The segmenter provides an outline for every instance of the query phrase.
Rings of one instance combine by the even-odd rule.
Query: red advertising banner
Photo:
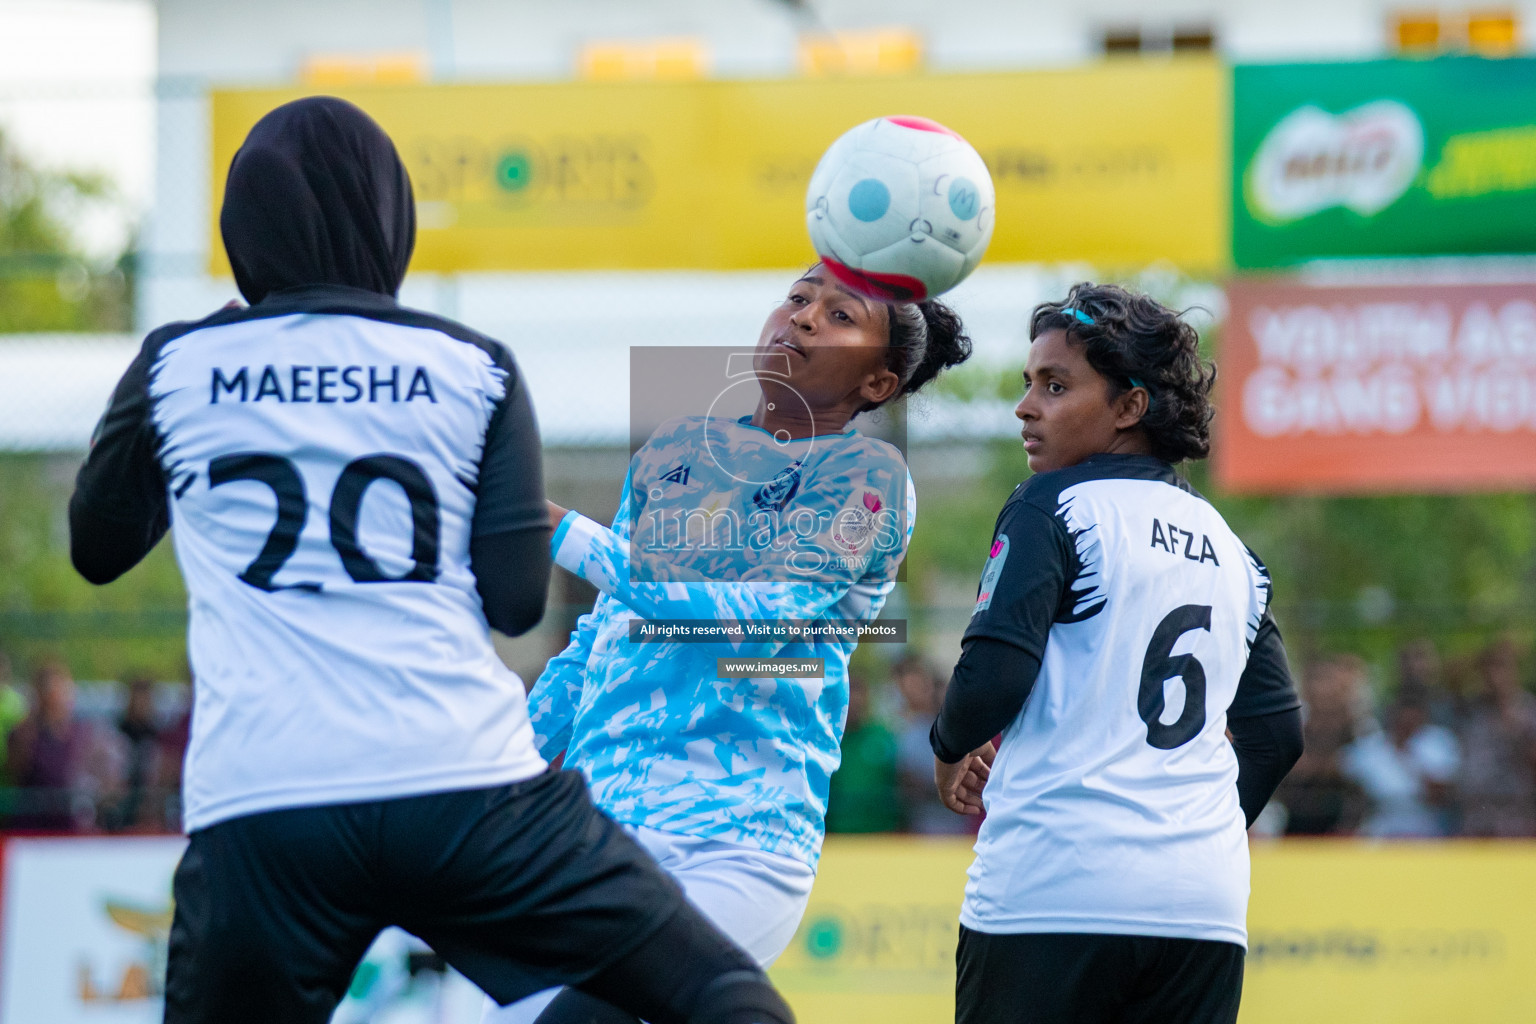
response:
[[[1219,483],[1229,490],[1256,492],[1311,491],[1339,493],[1504,490],[1536,486],[1536,284],[1422,284],[1379,286],[1313,286],[1287,280],[1238,280],[1228,286],[1229,312],[1221,343],[1215,469]]]

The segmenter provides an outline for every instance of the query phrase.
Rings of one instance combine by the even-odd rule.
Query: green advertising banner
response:
[[[1234,263],[1241,268],[1276,267],[1316,258],[1491,253],[1536,253],[1536,59],[1488,59],[1458,57],[1427,60],[1386,60],[1342,64],[1254,65],[1234,68],[1232,230]]]

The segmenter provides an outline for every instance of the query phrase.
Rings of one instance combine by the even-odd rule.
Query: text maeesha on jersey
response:
[[[404,367],[408,383],[403,385],[401,365],[379,366],[293,365],[280,368],[269,364],[257,370],[243,365],[232,371],[216,365],[211,371],[209,404],[218,404],[222,396],[227,401],[260,402],[265,399],[282,403],[351,404],[365,401],[369,404],[410,402],[419,399],[436,404],[437,400],[427,366]]]

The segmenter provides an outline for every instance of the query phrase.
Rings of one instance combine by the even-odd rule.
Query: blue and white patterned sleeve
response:
[[[528,695],[529,711],[537,745],[541,755],[548,760],[566,749],[570,740],[573,721],[582,701],[594,639],[600,622],[601,596],[593,611],[579,616],[566,648],[547,663]],[[626,537],[630,520],[631,477],[627,475],[621,495],[621,505],[611,529],[616,537]],[[558,534],[554,546],[559,546]]]
[[[731,582],[713,581],[665,560],[645,559],[643,575],[634,571],[637,560],[625,535],[572,512],[560,524],[553,541],[556,562],[646,619],[753,620],[812,620],[834,611],[847,620],[873,618],[892,586],[910,534],[911,513],[870,520],[896,501],[911,504],[910,478],[903,472],[899,482],[888,472],[875,482],[857,466],[858,453],[851,453],[842,465],[823,466],[817,480],[804,483],[790,513],[814,517],[821,528],[797,546],[768,550],[757,564]],[[783,647],[782,641],[744,640],[720,644],[738,655],[766,657]],[[857,544],[849,543],[850,523],[895,534],[884,546],[865,532]],[[814,579],[795,579],[806,570],[794,561],[810,550],[833,556],[817,562]]]
[[[566,648],[548,663],[528,695],[528,706],[539,754],[549,761],[566,749],[570,741],[573,721],[580,705],[597,624],[595,612],[579,616]]]

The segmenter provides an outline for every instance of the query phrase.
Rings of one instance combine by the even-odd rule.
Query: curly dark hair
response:
[[[1197,331],[1177,313],[1151,298],[1114,284],[1076,283],[1062,302],[1039,304],[1031,315],[1030,340],[1051,329],[1063,329],[1069,342],[1082,344],[1088,364],[1111,382],[1116,397],[1139,385],[1149,392],[1149,409],[1140,421],[1155,456],[1170,463],[1208,457],[1210,449],[1211,393],[1216,377],[1216,366],[1199,355]]]
[[[899,379],[900,385],[888,401],[917,392],[946,369],[965,362],[972,353],[972,343],[958,314],[938,298],[916,303],[887,304],[890,342],[885,364]],[[859,411],[868,411],[877,407],[877,403],[868,403]]]

